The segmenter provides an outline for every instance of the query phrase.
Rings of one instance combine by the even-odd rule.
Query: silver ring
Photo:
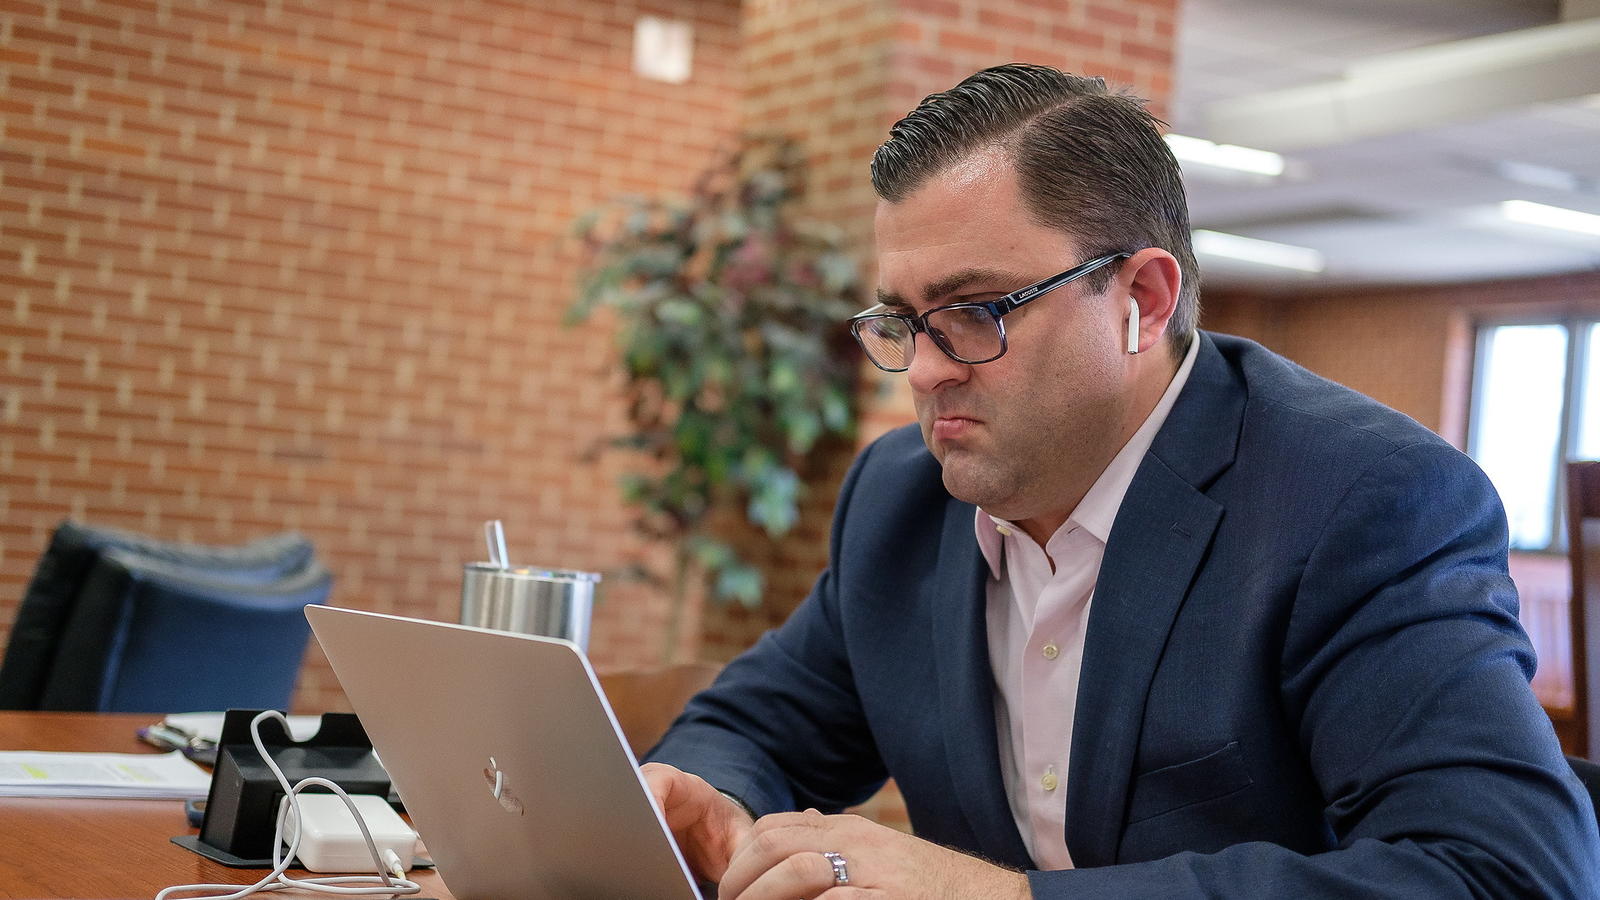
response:
[[[838,886],[848,885],[850,881],[846,860],[841,854],[831,851],[821,852],[831,865],[833,870],[833,885]]]

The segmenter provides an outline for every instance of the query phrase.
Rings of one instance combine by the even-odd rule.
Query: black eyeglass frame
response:
[[[1006,353],[1008,346],[1003,316],[1058,288],[1111,264],[1132,257],[1132,252],[1119,252],[1096,257],[1058,274],[1017,290],[991,301],[965,302],[936,307],[916,316],[887,312],[881,303],[849,318],[848,323],[852,335],[873,365],[885,372],[895,373],[909,371],[910,358],[906,366],[895,368],[885,366],[876,360],[861,337],[860,330],[872,319],[891,318],[904,321],[911,332],[913,349],[915,335],[920,332],[928,335],[937,348],[950,359],[966,365],[975,365],[994,361]],[[997,330],[1000,341],[998,353],[983,359],[966,359],[958,355],[947,345],[940,332],[927,326],[926,320],[929,315],[947,310],[964,308],[983,309],[989,314]]]

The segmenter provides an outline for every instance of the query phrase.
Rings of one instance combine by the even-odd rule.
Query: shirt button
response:
[[[1005,526],[996,526],[996,529],[999,534],[1003,536],[1009,536],[1012,534],[1012,530]]]
[[[1041,787],[1048,792],[1052,792],[1058,787],[1058,779],[1052,767],[1047,769],[1045,773],[1040,780]]]
[[[1042,654],[1046,660],[1055,660],[1059,655],[1059,648],[1055,643],[1051,642],[1045,644],[1042,649]]]

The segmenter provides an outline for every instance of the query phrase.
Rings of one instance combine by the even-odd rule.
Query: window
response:
[[[1562,463],[1569,458],[1600,459],[1600,320],[1569,320],[1485,325],[1479,329],[1469,451],[1493,481],[1506,507],[1513,550],[1559,550],[1564,544],[1561,480]]]

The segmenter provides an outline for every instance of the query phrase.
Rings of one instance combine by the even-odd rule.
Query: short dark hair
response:
[[[1133,94],[1108,90],[1103,79],[1071,75],[1045,65],[1007,64],[978,71],[947,91],[931,94],[890,129],[890,138],[877,149],[871,164],[872,183],[879,197],[891,203],[902,201],[933,177],[982,150],[998,147],[1013,162],[1028,209],[1042,226],[1063,229],[1080,243],[1086,257],[1158,246],[1177,258],[1182,278],[1181,292],[1168,332],[1175,348],[1185,347],[1198,322],[1199,269],[1192,248],[1187,203],[1178,163],[1160,135],[1162,124]],[[1091,288],[1101,291],[1115,273],[1109,268],[1088,277]]]

